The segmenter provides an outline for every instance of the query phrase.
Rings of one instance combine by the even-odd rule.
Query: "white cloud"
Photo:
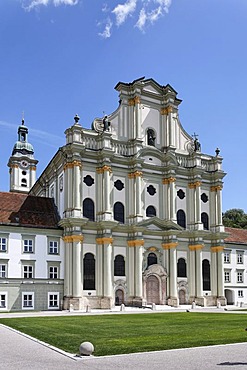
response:
[[[75,5],[77,4],[79,0],[25,0],[27,1],[22,1],[22,5],[25,10],[30,11],[42,5],[45,6],[52,4],[55,6],[64,5]]]
[[[99,33],[100,36],[106,39],[106,38],[110,38],[111,36],[111,31],[113,23],[112,22],[110,18],[108,18],[106,24],[104,31],[101,33]]]
[[[112,11],[112,13],[114,13],[116,17],[116,22],[117,26],[119,26],[125,22],[128,16],[134,13],[136,9],[137,0],[128,0],[123,4],[118,4]]]

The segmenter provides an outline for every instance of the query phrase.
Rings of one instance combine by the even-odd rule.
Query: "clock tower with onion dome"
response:
[[[18,140],[15,144],[10,158],[8,164],[10,176],[10,192],[17,192],[28,193],[34,184],[36,180],[36,166],[38,162],[34,157],[34,150],[32,145],[28,141],[28,127],[24,123],[24,119],[22,119],[22,124],[18,128]]]

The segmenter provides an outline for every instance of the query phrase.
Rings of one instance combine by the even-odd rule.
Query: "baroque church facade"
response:
[[[11,227],[21,228],[20,264],[33,267],[34,274],[29,278],[20,271],[17,290],[23,288],[36,292],[31,306],[41,310],[39,302],[48,296],[47,308],[83,309],[87,306],[94,308],[110,308],[117,304],[140,306],[152,304],[176,306],[194,302],[201,306],[207,306],[227,303],[225,295],[226,270],[225,265],[225,240],[227,234],[222,223],[222,190],[225,173],[222,168],[222,159],[217,148],[214,155],[204,154],[197,138],[188,134],[181,125],[178,112],[181,101],[176,92],[170,85],[162,86],[152,79],[141,78],[130,83],[119,82],[115,88],[119,94],[119,107],[111,114],[93,121],[91,129],[83,128],[77,114],[74,118],[74,124],[65,131],[66,143],[56,153],[37,181],[35,175],[37,162],[33,156],[33,148],[27,141],[27,129],[23,122],[18,131],[19,136],[8,164],[10,168],[10,194],[26,193],[24,204],[36,200],[37,214],[44,212],[38,223],[34,217],[21,224],[20,217],[25,221],[25,206]],[[228,299],[237,302],[234,295],[242,286],[242,302],[247,291],[244,286],[234,284],[227,290]],[[242,262],[239,272],[245,263],[245,250],[242,245]],[[28,240],[34,241],[36,250],[29,249]],[[9,241],[9,272],[12,259]],[[239,245],[230,248],[238,254]],[[35,284],[31,287],[26,285],[31,279]],[[43,246],[38,246],[38,240],[43,238]],[[0,251],[0,264],[5,259]],[[0,280],[0,295],[3,288]],[[230,269],[233,273],[235,264]],[[234,237],[230,242],[234,245]]]

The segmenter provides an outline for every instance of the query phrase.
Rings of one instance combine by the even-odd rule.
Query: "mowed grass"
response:
[[[222,344],[243,342],[247,342],[247,333],[245,329],[247,326],[247,314],[193,313],[150,313],[148,314],[137,314],[81,316],[35,317],[0,319],[0,323],[9,326],[68,352],[74,353],[78,353],[80,344],[85,341],[89,341],[93,343],[95,347],[94,355],[98,356],[160,350]]]

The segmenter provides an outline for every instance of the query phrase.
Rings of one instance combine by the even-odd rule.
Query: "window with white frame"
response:
[[[59,294],[58,292],[54,292],[50,293],[49,291],[48,296],[48,309],[58,309],[59,307]]]
[[[243,283],[243,272],[242,271],[238,271],[237,274],[237,282],[239,283]]]
[[[224,254],[224,263],[230,263],[230,251],[225,251]]]
[[[7,293],[0,292],[0,309],[5,309],[7,306]]]
[[[6,252],[7,250],[7,238],[5,237],[0,237],[0,252]]]
[[[226,283],[231,281],[230,276],[230,271],[225,271],[224,274],[224,280]]]
[[[52,279],[58,279],[58,266],[49,266],[49,278]]]
[[[23,242],[23,252],[26,253],[33,253],[34,251],[34,244],[33,239],[24,239]]]
[[[33,265],[23,265],[23,278],[25,278],[29,279],[34,277],[34,270]]]
[[[22,308],[25,309],[34,309],[34,292],[23,292],[22,295]]]
[[[238,290],[238,298],[243,298],[244,297],[243,290]]]
[[[7,265],[5,264],[0,263],[0,278],[6,278],[7,276]]]
[[[54,240],[49,240],[49,244],[48,253],[51,254],[59,254],[59,245],[58,241]]]
[[[237,263],[239,264],[243,264],[243,252],[237,252]]]

